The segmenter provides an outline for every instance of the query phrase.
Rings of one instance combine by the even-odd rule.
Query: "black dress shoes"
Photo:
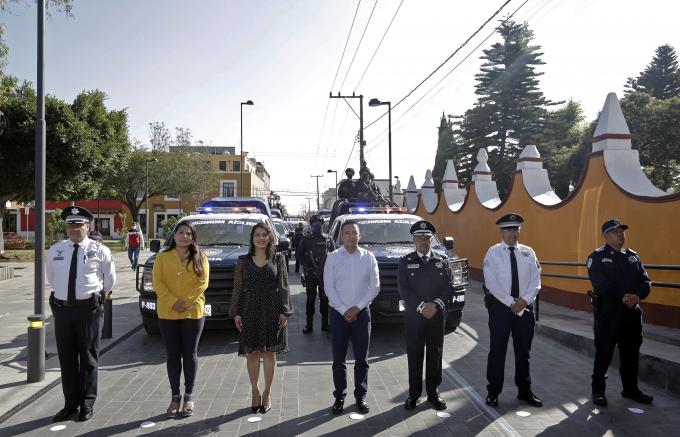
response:
[[[363,414],[367,414],[370,410],[367,404],[365,399],[357,399],[356,404],[359,411]]]
[[[321,330],[327,332],[330,330],[329,325],[328,323],[322,323]]]
[[[418,399],[410,396],[408,396],[404,404],[404,408],[408,410],[412,410],[415,409],[418,403]]]
[[[441,397],[437,396],[438,397],[428,397],[427,401],[432,405],[435,410],[440,411],[444,410],[448,407],[446,403]]]
[[[64,408],[58,412],[53,418],[53,422],[58,422],[68,420],[70,417],[78,412],[78,408]]]
[[[606,396],[603,394],[592,393],[592,400],[593,404],[599,406],[606,407],[608,403],[607,400]]]
[[[519,399],[526,402],[531,405],[535,407],[542,407],[543,405],[542,401],[530,391],[527,392],[518,394],[517,397]]]
[[[625,398],[627,398],[643,404],[648,404],[653,402],[653,397],[642,392],[638,390],[637,392],[628,392],[624,391],[620,394]]]
[[[313,326],[309,324],[303,328],[303,334],[309,334],[313,332]]]
[[[332,411],[334,415],[338,415],[342,413],[344,409],[344,398],[336,398],[334,403],[332,407]]]
[[[485,401],[488,406],[495,407],[498,405],[498,395],[496,395],[488,394]]]
[[[79,421],[83,422],[88,420],[92,418],[94,414],[92,408],[81,407],[79,415]]]

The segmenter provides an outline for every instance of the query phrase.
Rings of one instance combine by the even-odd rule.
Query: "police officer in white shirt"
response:
[[[485,284],[492,296],[489,308],[490,348],[487,365],[488,395],[486,399],[487,404],[494,407],[498,405],[498,396],[503,388],[505,360],[509,336],[512,334],[515,357],[515,383],[518,388],[518,398],[536,407],[542,407],[542,401],[532,393],[529,364],[530,352],[535,322],[533,311],[533,303],[540,288],[540,278],[541,270],[535,254],[531,247],[518,243],[521,225],[524,220],[519,214],[511,213],[501,217],[496,223],[500,228],[502,241],[488,249],[484,260],[483,269]]]
[[[331,307],[330,314],[330,327],[332,340],[334,393],[335,401],[332,408],[333,414],[339,414],[343,411],[347,385],[346,358],[349,342],[351,339],[355,359],[354,372],[355,389],[354,394],[358,410],[364,414],[370,412],[366,401],[368,365],[367,359],[371,325],[370,304],[377,295],[380,288],[378,265],[372,253],[358,246],[361,237],[358,222],[347,219],[342,225],[340,230],[343,247],[328,254],[324,269],[324,280],[325,290]]]
[[[63,210],[61,216],[65,222],[68,239],[55,244],[48,251],[46,266],[47,278],[53,289],[49,300],[55,323],[55,334],[60,365],[65,405],[53,418],[54,422],[67,420],[79,410],[79,419],[84,422],[93,416],[93,407],[97,394],[97,378],[100,332],[100,320],[103,316],[103,294],[112,291],[116,281],[115,268],[110,250],[105,246],[87,237],[93,215],[87,209],[73,206]]]

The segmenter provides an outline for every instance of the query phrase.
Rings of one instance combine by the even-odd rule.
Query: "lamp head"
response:
[[[379,106],[383,103],[379,100],[380,99],[374,98],[369,101],[369,106],[372,107]]]
[[[254,105],[254,102],[252,100],[248,100],[245,102],[240,103],[243,105]]]

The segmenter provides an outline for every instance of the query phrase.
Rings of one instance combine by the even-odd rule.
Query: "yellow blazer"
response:
[[[159,318],[172,320],[185,319],[199,319],[204,316],[205,292],[208,286],[209,278],[209,266],[206,255],[201,253],[203,268],[203,274],[200,278],[194,273],[192,264],[187,265],[185,260],[182,264],[176,249],[159,252],[154,263],[152,274],[152,283],[157,296],[157,313]],[[186,311],[179,313],[172,310],[172,306],[180,299],[193,305]]]

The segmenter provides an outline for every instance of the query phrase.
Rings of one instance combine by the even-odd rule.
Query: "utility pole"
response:
[[[316,178],[316,183],[317,193],[316,197],[317,203],[317,210],[320,209],[319,190],[319,178],[324,176],[322,175],[313,175],[310,177],[315,178]]]
[[[364,148],[366,144],[364,140],[363,108],[363,95],[356,96],[354,93],[350,96],[345,96],[340,94],[340,91],[335,97],[332,93],[329,93],[329,98],[339,98],[343,99],[354,98],[358,98],[360,102],[359,114],[358,116],[350,104],[350,108],[359,119],[360,124],[359,131],[360,155],[360,168],[359,175],[362,170],[366,169],[366,162],[364,158]]]

